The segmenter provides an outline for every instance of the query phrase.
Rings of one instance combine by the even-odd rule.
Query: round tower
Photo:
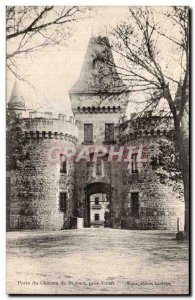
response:
[[[178,218],[180,223],[180,229],[183,225],[183,202],[173,190],[171,187],[161,183],[159,176],[157,174],[158,169],[155,166],[155,160],[159,153],[159,146],[162,139],[166,139],[173,129],[173,119],[165,115],[154,114],[150,111],[143,114],[132,114],[130,120],[123,122],[119,125],[119,138],[121,143],[132,149],[131,162],[129,163],[123,176],[124,194],[124,213],[122,225],[123,228],[136,229],[166,229],[177,230]]]
[[[67,118],[64,114],[54,115],[51,113],[34,111],[25,116],[20,115],[20,125],[22,133],[22,141],[15,141],[23,144],[21,155],[22,159],[18,161],[12,181],[10,196],[10,229],[32,229],[59,230],[63,227],[70,228],[70,215],[73,209],[74,167],[74,161],[66,159],[64,152],[65,147],[73,147],[77,143],[78,133],[78,129],[76,121],[73,117]]]

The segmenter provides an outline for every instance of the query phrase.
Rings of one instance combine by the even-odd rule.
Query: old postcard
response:
[[[87,7],[67,6],[6,6],[6,29],[7,107],[6,112],[7,178],[6,222],[7,228],[7,263],[6,282],[7,294],[122,295],[188,295],[190,291],[189,282],[189,121],[189,75],[190,47],[189,40],[190,20],[188,7],[147,7],[93,6]]]

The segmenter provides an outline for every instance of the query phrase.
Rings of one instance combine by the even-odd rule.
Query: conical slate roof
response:
[[[98,37],[91,37],[89,41],[88,47],[85,55],[83,65],[78,79],[71,89],[70,88],[69,93],[102,93],[106,92],[115,93],[119,93],[128,90],[124,83],[120,78],[117,72],[114,60],[109,41],[107,37]]]
[[[11,96],[8,104],[9,108],[21,109],[25,108],[25,101],[23,96],[22,93],[21,87],[17,79],[16,79],[14,84]]]

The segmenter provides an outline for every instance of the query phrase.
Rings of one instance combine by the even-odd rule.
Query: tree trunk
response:
[[[189,162],[188,143],[188,138],[185,139],[185,137],[180,124],[177,120],[173,120],[175,121],[176,141],[176,146],[178,150],[179,154],[179,157],[181,165],[181,169],[182,177],[184,188],[184,195],[185,211],[184,218],[185,216],[184,225],[184,230],[187,237],[189,237]]]
[[[187,237],[189,237],[189,199],[190,201],[189,196],[189,175],[187,171],[185,176],[185,174],[184,175],[185,177],[184,182],[184,192],[185,208],[185,217],[184,230],[186,234]]]

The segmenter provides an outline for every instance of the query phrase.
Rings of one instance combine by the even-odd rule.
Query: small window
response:
[[[67,173],[67,163],[65,155],[61,154],[60,155],[60,173]]]
[[[61,212],[66,212],[66,193],[62,192],[61,192],[59,196],[59,202],[60,200],[59,207]]]
[[[99,198],[97,196],[95,199],[95,204],[98,205],[99,203]]]
[[[84,124],[84,142],[90,143],[91,142],[92,144],[93,140],[93,124]]]
[[[96,174],[97,176],[101,176],[102,174],[101,162],[102,161],[98,160],[96,166]]]
[[[105,142],[108,143],[113,143],[114,141],[114,124],[112,123],[106,123],[105,126]]]
[[[99,214],[95,214],[95,221],[99,221]]]
[[[133,153],[135,154],[132,154],[132,164],[131,162],[132,168],[131,167],[132,173],[137,173],[138,172],[137,165],[137,153]]]
[[[139,194],[138,192],[134,192],[132,193],[131,194],[131,215],[134,217],[139,217]]]

